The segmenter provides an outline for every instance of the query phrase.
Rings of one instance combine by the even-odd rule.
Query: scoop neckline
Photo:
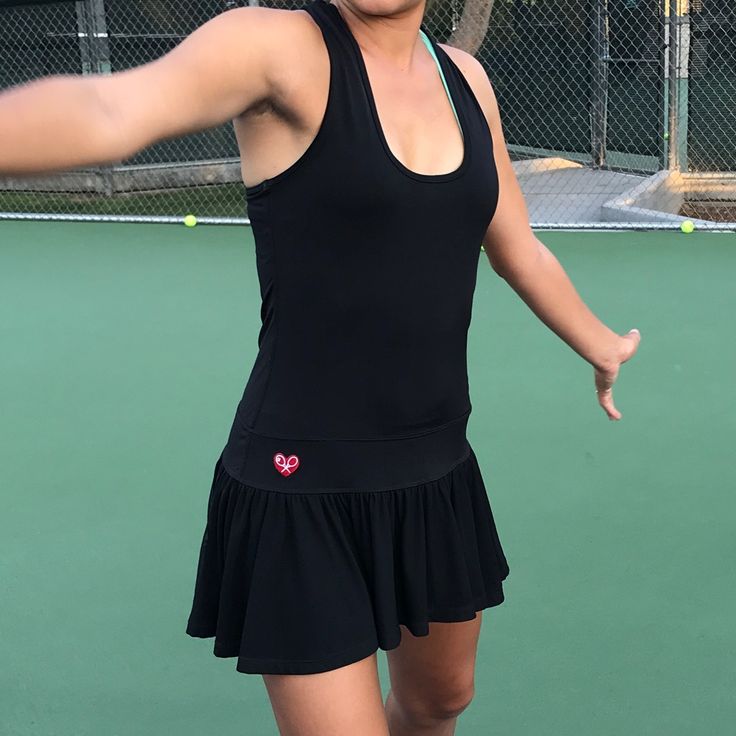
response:
[[[436,174],[430,174],[417,172],[407,167],[392,151],[385,136],[378,112],[376,102],[371,85],[362,51],[348,24],[335,4],[327,0],[319,0],[331,8],[331,12],[335,15],[345,31],[356,58],[361,78],[373,120],[375,131],[388,158],[398,170],[407,176],[418,181],[433,182],[440,182],[452,180],[462,175],[467,167],[470,157],[471,139],[468,128],[464,107],[457,104],[457,100],[453,100],[463,141],[463,157],[459,165],[452,171]],[[447,79],[447,72],[433,37],[422,24],[420,28],[429,40],[437,54],[437,58]]]

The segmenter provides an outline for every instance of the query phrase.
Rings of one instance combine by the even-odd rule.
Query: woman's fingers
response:
[[[620,419],[622,415],[615,407],[613,399],[613,387],[619,372],[618,365],[613,369],[604,371],[598,370],[595,374],[596,393],[599,403],[611,420],[616,420]]]
[[[621,419],[622,415],[616,408],[614,404],[612,387],[604,390],[597,389],[597,392],[599,403],[606,412],[610,420],[617,420]]]
[[[621,363],[628,361],[632,357],[634,356],[638,349],[641,339],[641,334],[637,328],[632,328],[627,334],[622,337],[626,340],[626,348],[621,358]]]
[[[596,392],[599,403],[611,420],[618,420],[622,418],[622,414],[616,409],[613,398],[613,387],[619,372],[620,365],[629,360],[637,352],[641,339],[641,334],[637,328],[633,328],[627,334],[622,336],[621,349],[617,366],[604,370],[596,370],[595,376]]]

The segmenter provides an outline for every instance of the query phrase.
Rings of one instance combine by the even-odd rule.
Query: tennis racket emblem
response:
[[[294,455],[285,456],[283,453],[279,452],[274,455],[273,462],[276,469],[282,476],[287,477],[294,473],[299,466],[300,462],[298,456]]]

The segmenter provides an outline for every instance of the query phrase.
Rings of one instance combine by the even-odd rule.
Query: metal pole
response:
[[[678,33],[677,0],[669,0],[669,8],[668,27],[669,31],[668,48],[668,169],[672,171],[679,169],[678,152]]]
[[[75,5],[77,21],[77,33],[79,48],[82,73],[86,75],[93,73],[93,69],[90,49],[89,32],[89,24],[87,14],[87,7],[85,1],[77,1]]]
[[[112,68],[105,5],[103,0],[89,0],[89,12],[90,24],[92,36],[91,41],[96,68],[96,73],[103,74],[111,74]]]
[[[610,54],[609,43],[608,0],[597,0],[595,9],[593,33],[594,43],[594,61],[591,97],[591,145],[592,161],[594,168],[603,168],[606,164],[609,70],[608,66]]]
[[[94,74],[112,74],[112,68],[105,7],[104,0],[87,0],[87,13],[90,38],[89,39]],[[109,197],[113,196],[115,189],[115,174],[111,165],[107,165],[98,168],[103,180],[105,194]]]

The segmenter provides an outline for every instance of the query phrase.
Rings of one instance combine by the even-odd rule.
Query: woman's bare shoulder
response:
[[[298,48],[300,41],[318,38],[320,34],[319,28],[306,11],[299,9],[287,9],[250,6],[226,10],[215,18],[224,42],[233,41],[242,45],[257,38],[260,46],[275,44],[274,51],[288,52],[291,44],[296,43]]]
[[[217,75],[209,75],[209,84],[220,88],[231,84],[244,89],[245,96],[253,98],[240,110],[246,114],[252,105],[260,106],[266,101],[280,108],[304,105],[299,93],[312,87],[313,80],[328,76],[329,60],[320,28],[306,10],[249,6],[230,9],[221,13],[206,25],[214,26],[208,36],[208,47],[213,55],[220,56]],[[194,34],[203,32],[201,28]]]

